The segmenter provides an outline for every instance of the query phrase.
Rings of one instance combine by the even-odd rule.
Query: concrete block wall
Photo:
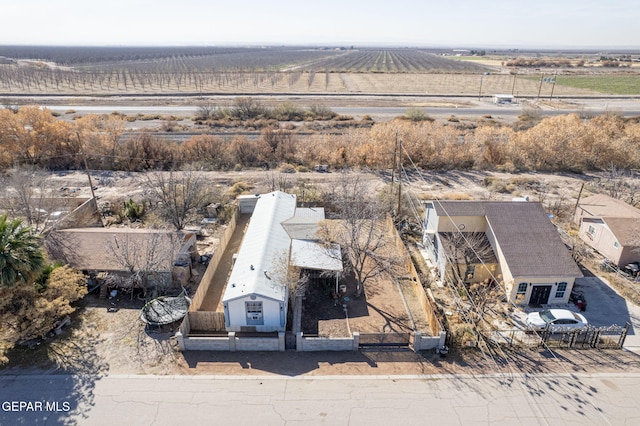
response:
[[[229,339],[226,337],[190,337],[178,336],[178,342],[181,350],[184,351],[230,351]],[[183,343],[179,344],[182,339]]]
[[[320,351],[357,351],[359,348],[359,332],[354,332],[352,338],[338,338],[316,337],[305,337],[302,332],[296,333],[296,347],[297,351],[305,352]]]
[[[425,336],[418,332],[415,333],[414,338],[414,349],[415,351],[436,349],[441,348],[445,345],[446,332],[442,331],[438,336]]]
[[[223,351],[227,352],[242,351],[285,351],[285,333],[279,333],[278,337],[268,337],[263,338],[259,337],[237,337],[235,332],[229,332],[227,336],[222,337],[204,336],[186,336],[179,330],[176,334],[176,338],[181,351],[196,351],[200,350],[207,351]]]

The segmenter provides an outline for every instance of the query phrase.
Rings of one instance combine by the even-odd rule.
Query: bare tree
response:
[[[381,275],[398,273],[405,259],[397,254],[394,239],[388,227],[388,213],[380,202],[371,193],[370,189],[358,178],[353,178],[345,175],[338,188],[334,188],[334,192],[330,197],[337,211],[338,220],[324,221],[320,227],[319,234],[324,243],[336,243],[340,245],[343,257],[348,261],[349,268],[354,274],[357,281],[356,298],[361,296],[366,282]]]
[[[0,209],[5,210],[11,217],[24,217],[27,224],[36,232],[42,231],[53,207],[52,198],[52,185],[45,172],[39,168],[26,166],[14,169],[7,175],[0,178],[0,184],[4,190],[2,197],[0,197]]]
[[[450,281],[459,295],[464,295],[468,302],[468,306],[462,305],[458,308],[466,311],[460,313],[470,322],[477,325],[486,318],[488,313],[501,305],[505,298],[504,289],[491,272],[487,278],[473,280],[478,267],[487,269],[489,264],[496,263],[495,255],[489,241],[483,232],[456,232],[441,235],[443,244],[447,253],[448,262],[452,267],[453,276]]]
[[[601,191],[613,198],[622,200],[634,206],[638,206],[640,202],[640,198],[638,195],[640,192],[640,185],[638,184],[637,177],[634,173],[628,170],[620,169],[612,165],[611,168],[606,171],[597,183],[597,185]]]
[[[105,243],[106,255],[128,272],[126,286],[131,288],[138,287],[146,291],[151,288],[157,293],[161,292],[171,284],[171,276],[172,266],[180,247],[179,235],[162,232],[157,232],[152,234],[143,234],[144,238],[139,234],[114,234],[113,240],[109,240]]]
[[[293,187],[293,183],[290,177],[286,174],[278,172],[269,172],[266,177],[266,182],[271,192],[278,190],[280,191],[287,192]]]
[[[208,184],[201,172],[187,171],[180,172],[172,171],[167,173],[157,172],[147,174],[146,186],[151,199],[158,207],[162,217],[170,222],[178,230],[183,229],[188,222],[198,210],[203,208],[211,202],[211,193],[207,189]]]
[[[459,232],[441,234],[441,239],[446,251],[448,252],[449,262],[453,267],[452,269],[457,280],[464,283],[469,283],[473,275],[471,272],[475,265],[495,262],[495,256],[489,241],[483,232],[469,232],[467,233]]]

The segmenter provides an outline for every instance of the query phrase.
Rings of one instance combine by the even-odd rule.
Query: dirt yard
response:
[[[107,312],[108,301],[99,301],[89,298],[86,307],[74,316],[72,325],[56,340],[32,349],[20,348],[10,352],[11,363],[2,370],[0,374],[59,373],[67,372],[87,375],[86,380],[97,380],[100,376],[110,374],[207,375],[285,375],[289,376],[348,375],[468,374],[481,374],[605,372],[640,372],[640,356],[623,350],[557,350],[552,353],[544,350],[517,349],[492,359],[473,349],[453,351],[444,359],[432,351],[417,353],[410,351],[375,351],[302,353],[294,352],[197,352],[180,353],[172,336],[175,329],[170,327],[154,330],[148,330],[140,320],[138,303],[121,303],[119,312]]]

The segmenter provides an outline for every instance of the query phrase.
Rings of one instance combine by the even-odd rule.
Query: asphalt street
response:
[[[437,424],[442,425],[601,425],[640,424],[640,392],[640,374],[569,374],[506,375],[361,376],[295,376],[138,376],[76,377],[64,375],[38,375],[0,376],[0,425],[30,424],[52,424],[111,425],[117,424],[150,425],[206,424],[211,425],[293,425],[297,424],[356,425],[400,424],[407,425]]]
[[[68,111],[72,111],[82,114],[109,114],[115,112],[126,114],[155,114],[181,116],[192,116],[199,110],[198,101],[194,100],[192,105],[166,105],[162,100],[158,100],[158,105],[149,105],[141,102],[137,105],[135,99],[131,99],[129,105],[111,105],[106,99],[104,104],[76,105],[47,101],[46,107],[52,111],[62,114]],[[459,107],[443,106],[431,106],[422,108],[428,115],[436,117],[448,117],[452,115],[460,117],[474,117],[491,116],[495,118],[515,119],[523,112],[523,105],[517,103],[497,105],[492,102],[490,96],[478,101],[473,98],[465,99],[469,105]],[[637,100],[631,99],[620,100],[616,99],[582,99],[572,101],[572,106],[560,108],[554,108],[547,106],[536,111],[542,116],[550,116],[574,113],[583,113],[600,114],[610,112],[614,112],[628,117],[640,115],[640,104]],[[377,121],[386,121],[405,114],[408,106],[332,106],[329,101],[329,106],[334,112],[359,119],[367,114]],[[374,95],[372,102],[376,99]]]

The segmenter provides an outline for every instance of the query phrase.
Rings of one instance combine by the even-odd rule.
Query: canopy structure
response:
[[[343,270],[341,250],[339,244],[332,244],[331,247],[326,247],[319,243],[314,241],[302,240],[293,239],[291,245],[291,264],[300,268],[338,272]]]
[[[169,324],[181,319],[186,315],[192,300],[182,293],[181,295],[173,297],[166,296],[162,296],[152,300],[143,306],[140,317],[142,321],[149,325],[159,326]]]

